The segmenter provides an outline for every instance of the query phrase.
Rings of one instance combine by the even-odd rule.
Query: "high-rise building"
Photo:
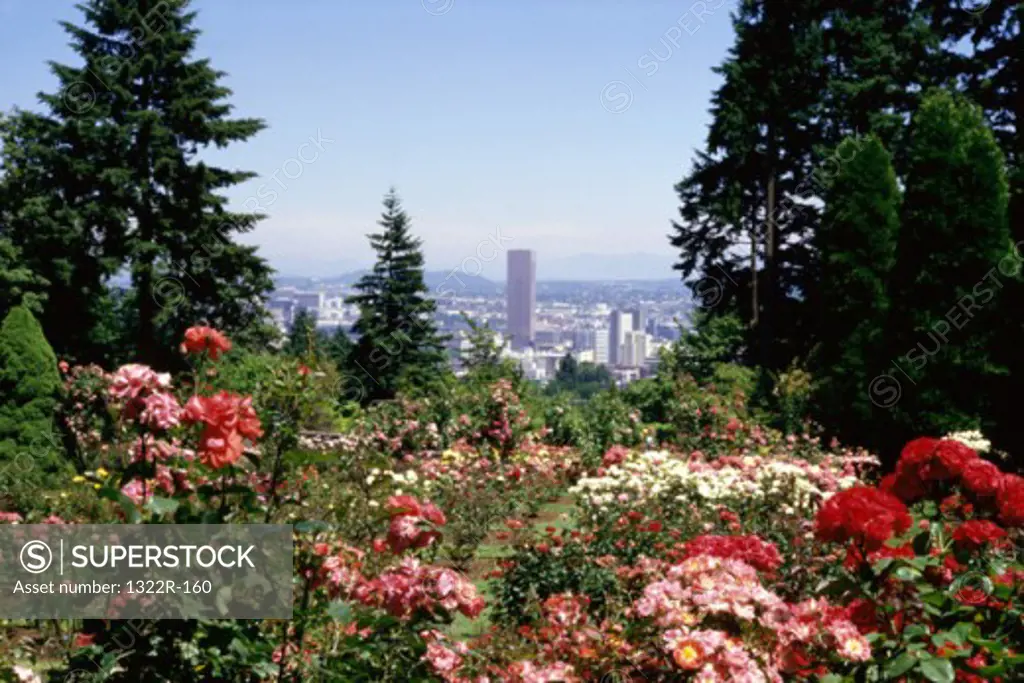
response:
[[[531,250],[509,250],[507,260],[507,330],[513,349],[521,349],[533,343],[535,338],[536,274],[536,266],[535,253]]]
[[[606,328],[599,328],[595,330],[594,343],[594,363],[601,365],[605,365],[609,364],[609,330]]]
[[[625,339],[625,333],[633,329],[633,315],[629,312],[615,310],[610,314],[609,321],[608,363],[613,366],[622,365],[622,359],[623,347]]]
[[[629,330],[624,334],[624,339],[622,359],[620,365],[628,367],[640,367],[644,365],[647,358],[648,348],[648,337],[647,333],[641,330]]]
[[[647,332],[648,320],[648,316],[647,309],[643,308],[635,308],[630,311],[632,318],[632,329],[643,332]]]

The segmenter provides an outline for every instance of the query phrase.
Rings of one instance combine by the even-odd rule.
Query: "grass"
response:
[[[494,528],[486,541],[478,548],[475,558],[474,568],[470,572],[470,577],[480,594],[488,605],[475,620],[458,614],[449,628],[449,635],[456,640],[468,640],[482,635],[488,631],[492,624],[491,618],[494,596],[491,590],[491,581],[485,578],[486,574],[497,566],[497,561],[509,556],[514,552],[508,542],[498,540],[495,536],[495,532],[504,530],[504,525]],[[575,528],[572,512],[575,506],[572,497],[563,496],[542,506],[533,522],[534,531],[544,534],[548,526],[562,532]]]

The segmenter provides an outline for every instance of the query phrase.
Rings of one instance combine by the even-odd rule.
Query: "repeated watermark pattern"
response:
[[[140,14],[138,23],[119,44],[123,49],[123,53],[108,55],[94,62],[87,63],[86,70],[92,76],[99,87],[106,90],[111,90],[111,84],[115,76],[133,60],[137,57],[139,50],[160,31],[168,22],[173,10],[167,2],[160,2],[144,15]],[[61,99],[70,112],[78,115],[86,113],[96,104],[97,92],[93,84],[84,80],[69,83],[61,93]]]
[[[876,406],[887,410],[895,407],[903,396],[903,385],[897,374],[916,387],[918,383],[910,373],[922,371],[935,356],[942,352],[955,338],[955,332],[964,329],[985,306],[995,299],[996,293],[1004,287],[1003,278],[1015,278],[1020,273],[1024,257],[1021,252],[1022,240],[1014,245],[1012,253],[1006,255],[968,290],[942,317],[933,323],[930,329],[923,332],[928,338],[918,342],[905,353],[892,360],[889,368],[871,380],[867,387],[869,398]]]
[[[710,17],[725,5],[725,0],[697,0],[659,37],[660,46],[652,47],[636,60],[636,67],[642,71],[643,78],[639,77],[627,66],[625,70],[631,80],[643,90],[648,91],[643,79],[652,78],[664,64],[673,57],[687,36],[696,35]],[[602,89],[600,95],[601,106],[609,113],[620,114],[628,110],[634,101],[634,90],[627,80],[617,79],[608,82]]]
[[[306,168],[317,162],[327,150],[327,146],[336,143],[335,139],[327,138],[319,127],[315,133],[297,147],[295,155],[284,160],[270,176],[268,181],[260,185],[253,194],[241,202],[247,216],[256,217],[271,207],[304,173]],[[189,258],[167,264],[169,271],[155,281],[153,287],[153,298],[162,309],[174,309],[186,302],[189,286],[199,287],[198,277],[210,268],[214,260],[222,254],[224,249],[233,243],[226,240],[218,240],[211,244],[203,244],[194,251]],[[238,232],[240,226],[227,223],[221,226],[223,235]]]

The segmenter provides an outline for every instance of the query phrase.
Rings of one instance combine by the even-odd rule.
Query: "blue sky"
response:
[[[231,193],[232,201],[270,215],[245,241],[255,242],[276,267],[289,274],[329,275],[372,260],[365,236],[378,216],[381,194],[395,184],[423,242],[429,269],[476,268],[477,247],[500,231],[504,247],[537,249],[539,274],[550,278],[559,267],[579,270],[582,254],[646,253],[667,265],[673,256],[666,238],[677,204],[673,189],[705,137],[710,95],[720,80],[710,69],[721,62],[732,40],[731,0],[669,2],[590,0],[376,0],[197,0],[200,53],[226,73],[237,114],[264,118],[270,127],[250,141],[210,155],[218,163],[255,171],[262,176]],[[57,19],[79,20],[71,0],[0,0],[0,110],[37,107],[35,92],[56,89],[45,60],[75,62]],[[504,257],[482,263],[484,276],[504,277]],[[673,277],[667,268],[648,277]],[[322,142],[299,149],[312,138]]]

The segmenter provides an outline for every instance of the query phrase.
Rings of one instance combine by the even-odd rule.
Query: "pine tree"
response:
[[[114,310],[113,299],[106,283],[115,273],[121,261],[104,256],[102,223],[111,218],[104,205],[94,197],[92,189],[102,177],[96,170],[72,156],[69,149],[80,149],[97,131],[87,125],[73,132],[78,142],[73,147],[62,143],[64,130],[55,120],[24,112],[17,113],[0,122],[0,237],[9,241],[18,255],[18,262],[46,284],[38,291],[43,302],[40,320],[47,337],[61,357],[80,362],[109,363],[115,333],[109,324],[110,311]]]
[[[899,228],[900,194],[890,156],[878,138],[871,136],[864,138],[849,138],[840,145],[836,155],[851,161],[843,165],[827,191],[824,221],[816,236],[816,246],[821,258],[820,299],[824,324],[819,328],[813,371],[817,386],[816,395],[817,418],[828,430],[848,443],[867,445],[873,434],[872,424],[879,416],[879,410],[871,401],[870,382],[887,368],[883,340],[889,307],[888,282],[894,265]]]
[[[353,348],[353,343],[342,326],[338,326],[330,337],[325,340],[324,345],[324,351],[329,359],[334,363],[340,373],[349,373],[350,354]]]
[[[817,283],[821,273],[813,236],[821,225],[820,200],[843,161],[832,153],[848,134],[876,132],[887,145],[891,140],[902,158],[902,131],[910,112],[916,108],[921,88],[942,79],[936,39],[917,0],[802,0],[788,3],[742,0],[734,18],[735,44],[719,70],[725,80],[712,99],[712,121],[705,148],[699,152],[691,172],[675,187],[682,204],[671,241],[681,254],[677,268],[693,289],[697,304],[713,315],[737,315],[749,327],[747,360],[779,371],[813,348],[818,323]]]
[[[1024,117],[1024,96],[1021,91],[1021,75],[1024,71],[1024,40],[1021,36],[1021,25],[1024,20],[1024,5],[1016,0],[992,0],[982,11],[966,12],[959,3],[941,2],[933,2],[934,22],[944,39],[948,59],[958,67],[965,92],[981,106],[1007,159],[1010,190],[1009,212],[1012,237],[1020,254],[1024,254],[1024,134],[1020,129]],[[1024,345],[1024,322],[1010,312],[1005,315],[994,343],[994,355],[998,362],[1008,368],[1008,374],[998,380],[992,394],[1002,398],[994,402],[994,422],[989,435],[996,446],[1013,454],[1024,453],[1024,431],[1020,430],[1015,398],[1024,377],[1024,358],[1019,351]],[[1005,311],[1017,311],[1024,307],[1024,282],[1019,278],[1008,278],[1002,291]]]
[[[992,412],[987,396],[1000,369],[993,356],[993,343],[1005,312],[1000,310],[1007,257],[1012,257],[1007,216],[1008,189],[1003,156],[978,107],[945,90],[929,93],[913,120],[897,257],[892,281],[891,356],[898,363],[904,392],[894,412],[897,422],[893,446],[915,434],[942,434],[957,428],[974,427]]]
[[[41,291],[47,283],[22,264],[22,258],[16,247],[7,239],[0,235],[0,316],[5,316],[14,306],[23,305],[31,311],[37,312],[41,309],[43,297]]]
[[[319,355],[320,340],[316,326],[317,319],[314,313],[303,307],[294,315],[284,349],[285,353],[296,358],[305,358],[311,356],[315,357]]]
[[[246,140],[265,127],[260,119],[230,118],[229,90],[219,83],[223,75],[194,54],[198,35],[189,0],[88,0],[80,5],[86,25],[63,24],[83,65],[51,64],[61,90],[40,96],[48,115],[23,114],[17,129],[17,172],[27,175],[31,186],[19,196],[23,225],[30,225],[48,210],[66,204],[62,214],[27,232],[20,246],[31,264],[72,253],[84,261],[54,279],[44,270],[39,273],[62,287],[47,303],[64,315],[78,302],[62,299],[63,289],[100,291],[108,276],[126,266],[132,276],[135,348],[139,359],[164,368],[179,359],[174,345],[186,327],[202,320],[231,334],[264,321],[262,298],[272,287],[269,268],[252,247],[231,242],[234,235],[252,230],[261,215],[229,212],[222,191],[253,177],[251,173],[220,168],[199,160],[202,150]],[[57,323],[54,330],[61,334],[66,328]]]
[[[353,329],[358,336],[352,355],[352,371],[362,384],[362,403],[367,404],[376,400],[393,398],[402,388],[428,385],[436,380],[445,363],[443,340],[437,333],[434,321],[435,303],[428,296],[423,274],[424,261],[419,240],[411,235],[409,218],[402,208],[396,192],[392,188],[383,200],[384,211],[379,222],[381,230],[368,236],[378,257],[371,272],[363,276],[355,286],[358,293],[346,301],[359,307],[360,316]]]
[[[60,382],[56,356],[48,343],[38,322],[25,306],[15,306],[7,315],[0,326],[0,478],[0,487],[7,491],[30,482],[39,483],[46,474],[58,468],[60,464],[59,444],[53,424]]]

